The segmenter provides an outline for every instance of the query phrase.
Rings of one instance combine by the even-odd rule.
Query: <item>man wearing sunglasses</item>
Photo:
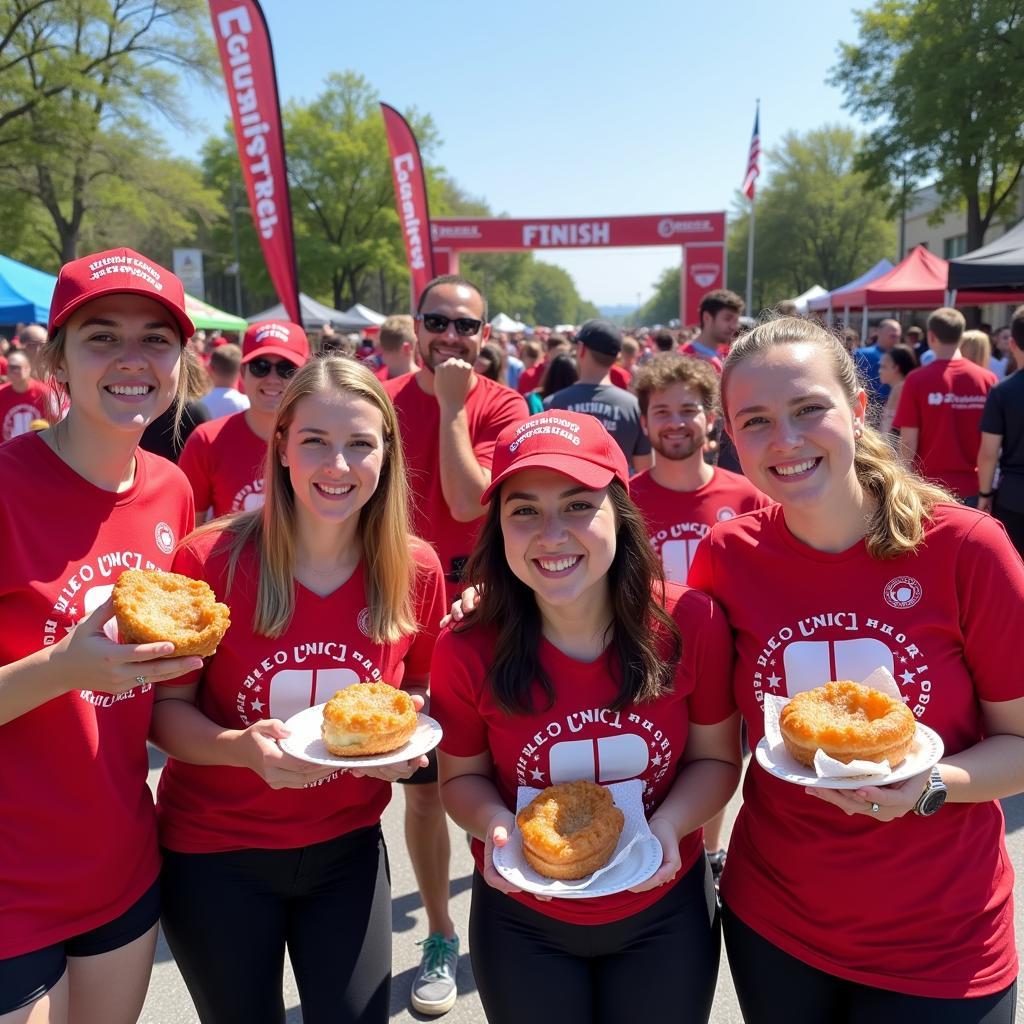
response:
[[[458,276],[442,276],[431,281],[420,296],[415,317],[417,347],[423,364],[416,372],[386,381],[384,386],[396,406],[413,499],[413,531],[435,546],[444,569],[449,599],[461,591],[463,567],[474,544],[484,511],[479,499],[488,484],[496,439],[503,427],[527,418],[526,400],[508,387],[474,373],[473,364],[489,334],[486,299],[478,287]],[[428,920],[428,937],[422,944],[425,952],[412,986],[411,999],[414,1010],[434,1016],[449,1011],[456,1001],[455,974],[459,945],[448,908],[450,854],[447,825],[438,790],[436,756],[431,756],[429,765],[405,781],[405,838]]]
[[[180,455],[179,465],[193,486],[197,519],[202,520],[204,510],[211,510],[211,517],[260,507],[263,502],[263,466],[276,412],[288,381],[311,356],[305,329],[295,323],[274,320],[251,324],[244,336],[241,365],[242,386],[250,404],[247,410],[202,424],[189,437]]]

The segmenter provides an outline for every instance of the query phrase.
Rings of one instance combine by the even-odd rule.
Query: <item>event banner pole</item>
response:
[[[411,295],[413,309],[427,284],[435,275],[428,201],[422,160],[416,138],[405,118],[394,108],[387,104],[381,103],[389,147],[397,210],[404,240],[411,282]]]
[[[231,106],[237,144],[251,211],[270,278],[278,297],[293,322],[301,324],[298,277],[282,124],[273,56],[267,24],[258,0],[210,0],[210,10]]]

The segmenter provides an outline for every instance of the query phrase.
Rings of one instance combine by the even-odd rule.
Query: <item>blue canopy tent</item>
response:
[[[47,323],[52,294],[56,283],[56,277],[0,254],[0,323],[8,324],[27,323]]]

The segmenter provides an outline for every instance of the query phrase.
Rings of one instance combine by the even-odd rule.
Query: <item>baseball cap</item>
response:
[[[498,436],[492,464],[492,479],[481,498],[481,504],[486,504],[505,479],[527,468],[542,468],[556,471],[589,488],[602,489],[616,478],[628,488],[629,474],[627,462],[621,449],[599,420],[590,415],[560,410],[548,410],[534,415],[523,421],[505,428]]]
[[[620,353],[622,346],[622,337],[619,328],[609,321],[600,319],[593,319],[585,322],[580,328],[576,335],[577,342],[594,351],[611,356],[616,356]]]
[[[65,264],[60,270],[51,301],[48,331],[51,335],[82,305],[101,296],[117,293],[137,294],[161,303],[173,316],[185,341],[195,333],[195,327],[185,309],[185,295],[182,281],[173,273],[129,248],[117,248],[79,258]]]
[[[280,356],[302,367],[310,358],[310,348],[304,328],[292,322],[281,320],[271,320],[251,324],[245,333],[242,347],[243,355],[241,362],[243,365],[256,358],[271,355]]]

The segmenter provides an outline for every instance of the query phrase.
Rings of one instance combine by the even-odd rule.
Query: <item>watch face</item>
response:
[[[945,788],[929,790],[921,799],[919,813],[923,816],[928,816],[933,814],[939,810],[945,802],[947,797],[947,792]]]

